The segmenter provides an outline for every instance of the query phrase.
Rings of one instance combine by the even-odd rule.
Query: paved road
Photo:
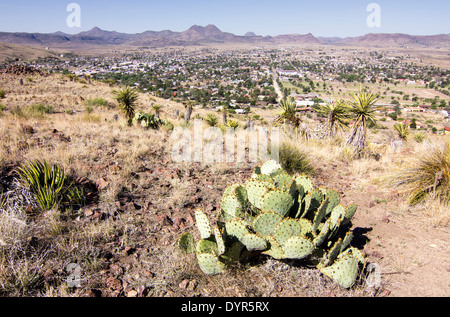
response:
[[[277,83],[278,76],[275,68],[272,68],[273,78],[273,84],[276,92],[278,96],[277,101],[280,102],[282,100],[283,96],[283,94],[281,88],[279,86],[278,81]]]

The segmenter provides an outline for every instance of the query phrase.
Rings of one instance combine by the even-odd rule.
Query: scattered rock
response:
[[[98,190],[102,190],[107,188],[109,186],[109,182],[105,181],[107,180],[103,178],[98,178],[96,182],[96,187],[97,185]]]
[[[173,224],[172,220],[166,215],[161,215],[157,217],[158,221],[162,224],[160,225],[167,226],[172,226]]]
[[[119,291],[119,292],[123,290],[123,286],[121,281],[118,279],[113,277],[109,277],[106,281],[107,286],[112,290],[115,291]]]
[[[111,266],[110,264],[110,269],[111,273],[115,275],[116,276],[122,275],[124,272],[123,268],[116,264],[112,264]]]
[[[137,292],[139,297],[146,297],[148,295],[149,289],[143,285],[142,285],[138,287]]]
[[[132,254],[137,250],[129,246],[127,246],[126,248],[125,246],[124,253],[123,251],[124,255],[128,256]]]
[[[187,285],[188,286],[190,281],[186,279],[187,280],[183,280],[179,285],[179,288],[183,289],[187,289]]]
[[[127,297],[136,297],[138,296],[138,292],[136,290],[132,290],[127,293]]]

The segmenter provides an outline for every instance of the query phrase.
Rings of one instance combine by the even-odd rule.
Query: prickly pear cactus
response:
[[[344,288],[352,287],[357,279],[360,264],[364,264],[364,254],[351,246],[353,235],[348,226],[357,210],[357,205],[345,206],[341,204],[341,197],[337,191],[323,188],[315,188],[311,179],[304,175],[292,176],[286,173],[276,161],[272,160],[256,167],[250,179],[244,184],[233,184],[226,189],[221,201],[221,210],[217,217],[217,227],[211,228],[207,215],[200,210],[195,211],[197,226],[202,240],[195,246],[191,234],[184,234],[179,241],[179,247],[186,253],[196,253],[200,268],[207,274],[218,274],[223,272],[228,265],[258,254],[269,256],[279,260],[286,259],[309,261]]]

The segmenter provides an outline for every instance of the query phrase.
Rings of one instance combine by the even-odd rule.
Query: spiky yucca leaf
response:
[[[135,114],[135,109],[136,103],[138,99],[138,95],[137,91],[130,87],[126,87],[117,90],[113,90],[114,98],[115,99],[116,99],[126,118],[130,121],[132,120]]]
[[[219,121],[218,117],[214,114],[210,113],[206,116],[205,120],[208,125],[208,126],[212,127],[216,127],[218,125]]]
[[[47,162],[35,161],[28,164],[18,169],[18,174],[20,178],[33,194],[43,210],[49,210],[55,207],[62,199],[62,194],[65,189],[67,178],[62,168],[56,164],[50,166]]]
[[[397,131],[398,135],[399,138],[405,141],[407,141],[408,137],[410,133],[410,129],[408,125],[402,123],[398,123],[394,125],[394,129]]]
[[[319,114],[327,118],[327,137],[334,137],[339,129],[342,130],[348,130],[348,120],[350,116],[349,113],[349,108],[346,104],[344,100],[340,100],[333,102],[328,102],[322,106],[316,106],[312,108]]]
[[[374,123],[376,122],[374,105],[378,100],[378,94],[377,94],[360,89],[360,90],[357,94],[353,93],[350,93],[351,99],[348,103],[349,108],[351,113],[355,119],[354,125],[347,140],[346,145],[352,145],[355,149],[357,156],[361,156],[365,148],[366,144],[366,136],[368,124],[369,122]]]
[[[293,126],[297,127],[301,124],[301,120],[297,115],[297,107],[295,102],[291,99],[283,98],[279,104],[278,110],[277,114],[278,116],[275,122],[276,124],[286,121],[290,122]]]

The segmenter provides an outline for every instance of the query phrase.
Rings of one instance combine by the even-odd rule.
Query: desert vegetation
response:
[[[286,98],[272,107],[251,107],[250,113],[237,114],[225,108],[223,121],[213,108],[164,97],[165,89],[156,95],[112,82],[76,79],[63,74],[35,75],[0,74],[0,86],[6,93],[1,100],[0,133],[0,295],[7,296],[376,296],[420,294],[429,295],[448,295],[448,283],[438,276],[447,269],[445,260],[437,263],[428,259],[448,257],[446,238],[449,222],[449,136],[411,127],[405,121],[414,117],[431,125],[446,124],[438,114],[403,113],[405,124],[387,120],[384,112],[376,112],[377,91],[358,86],[328,103],[317,102],[313,111],[302,113],[292,99]],[[226,163],[174,162],[171,158],[173,128],[181,127],[192,132],[194,120],[203,120],[202,130],[214,127],[242,132],[255,126],[280,127],[279,162],[269,169],[269,157],[261,157],[259,162]],[[74,273],[67,268],[72,264],[81,269],[81,285],[75,288],[66,282]],[[374,285],[369,263],[379,264],[382,268],[381,283]],[[346,269],[338,270],[334,264],[344,264]],[[402,146],[392,146],[399,137]]]

